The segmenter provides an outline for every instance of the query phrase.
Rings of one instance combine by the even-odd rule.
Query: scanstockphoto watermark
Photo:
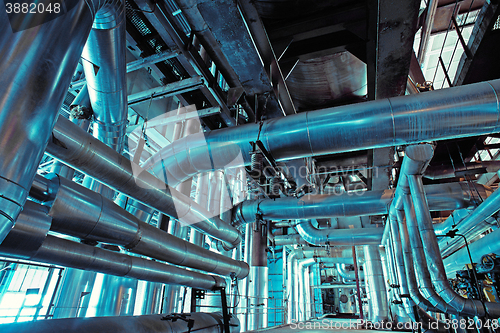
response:
[[[340,320],[324,319],[319,321],[313,321],[301,322],[293,321],[290,325],[290,329],[308,329],[329,330],[352,329],[362,329],[385,330],[391,330],[395,329],[400,330],[416,330],[424,328],[421,322],[400,322],[396,323],[388,322],[371,322],[360,319]],[[438,324],[436,321],[436,329]]]

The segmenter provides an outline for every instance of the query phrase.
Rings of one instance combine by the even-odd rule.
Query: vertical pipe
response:
[[[267,233],[266,226],[257,221],[251,224],[252,226],[250,233],[250,239],[252,250],[249,264],[250,268],[248,294],[250,301],[248,324],[248,330],[254,330],[268,327],[267,326],[268,288],[268,278],[267,255],[266,249],[267,245]]]
[[[356,283],[357,296],[359,308],[360,316],[359,314],[360,319],[363,319],[363,310],[361,296],[360,285],[358,267],[357,262],[356,251],[356,247],[352,245],[352,253],[354,265],[354,268]]]
[[[21,21],[10,20],[6,11],[1,10],[0,17],[3,27],[0,37],[0,115],[0,157],[0,231],[0,242],[3,241],[12,228],[26,200],[38,166],[51,135],[57,114],[62,104],[75,69],[92,25],[91,13],[85,1],[78,1],[73,8],[63,15],[38,25],[29,18],[39,19],[41,15],[53,15],[47,12],[29,17]]]
[[[364,268],[367,276],[366,285],[370,285],[370,295],[371,307],[373,311],[370,320],[373,322],[383,322],[388,320],[388,302],[386,296],[385,284],[382,269],[380,254],[377,246],[372,246],[368,245],[363,247],[365,258],[365,263]]]

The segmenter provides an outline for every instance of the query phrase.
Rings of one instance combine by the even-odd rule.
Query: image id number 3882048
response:
[[[495,330],[500,328],[500,324],[498,319],[479,319],[475,320],[470,318],[466,319],[460,318],[462,319],[448,319],[444,321],[444,329],[475,329],[490,328]]]
[[[11,14],[12,13],[17,14],[22,13],[26,14],[30,13],[34,14],[49,13],[60,13],[61,9],[61,3],[50,3],[46,4],[42,3],[5,3],[5,6],[7,14]]]

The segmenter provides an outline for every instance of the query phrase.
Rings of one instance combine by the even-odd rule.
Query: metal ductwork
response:
[[[500,303],[484,302],[478,300],[466,299],[456,293],[451,287],[446,277],[446,274],[437,241],[432,224],[432,220],[430,216],[425,198],[425,193],[422,184],[421,176],[410,176],[408,179],[417,219],[418,227],[422,241],[425,245],[424,250],[428,261],[427,263],[436,292],[452,307],[461,315],[473,316],[477,316],[481,317],[487,314],[494,318],[500,317]]]
[[[0,39],[0,52],[1,56],[0,71],[2,75],[0,82],[0,132],[4,134],[0,142],[0,208],[0,242],[4,239],[12,228],[26,200],[28,192],[48,141],[58,112],[62,104],[85,43],[92,26],[93,15],[107,2],[80,1],[72,2],[73,8],[63,15],[54,18],[50,11],[27,17],[22,14],[10,18],[6,11],[2,11],[0,18],[4,25]]]
[[[140,332],[157,333],[193,332],[202,333],[224,333],[224,323],[222,314],[216,313],[185,313],[187,314],[155,315],[107,317],[77,318],[44,320],[7,324],[0,325],[0,328],[3,333],[30,333],[34,332],[43,333],[51,333],[57,331],[61,332],[96,333],[112,332],[129,333],[136,333]],[[230,333],[239,333],[240,329],[239,321],[236,317],[232,316],[230,320]]]
[[[217,274],[228,276],[233,273],[240,279],[248,276],[249,266],[245,262],[237,261],[227,257],[210,251],[174,236],[162,230],[143,222],[105,197],[69,180],[52,174],[52,188],[57,188],[57,192],[53,201],[49,203],[51,207],[48,214],[52,219],[51,230],[83,239],[120,245],[130,251],[181,266],[189,267]]]
[[[331,228],[319,229],[312,225],[311,221],[307,221],[296,225],[296,229],[299,235],[308,243],[314,245],[323,245],[327,243],[332,246],[348,245],[352,246],[361,245],[377,245],[381,243],[382,237],[384,230],[383,228],[367,228],[345,229],[339,229]]]
[[[248,143],[258,138],[276,161],[283,161],[305,157],[331,154],[415,143],[436,140],[442,140],[500,132],[499,101],[497,97],[500,92],[500,79],[463,86],[429,92],[307,112],[265,121],[262,126],[258,124],[251,124],[205,133],[205,137],[189,136],[168,145],[153,156],[145,164],[145,168],[157,175],[166,175],[169,185],[173,186],[199,173],[211,170],[224,168],[230,165],[235,167],[250,163],[251,159]]]
[[[53,139],[47,148],[47,153],[60,160],[66,164],[97,179],[108,186],[133,198],[198,230],[222,241],[227,248],[234,248],[241,240],[240,232],[217,217],[206,218],[212,215],[206,210],[181,193],[145,171],[126,158],[82,130],[64,118],[60,116],[53,132]]]
[[[93,130],[93,135],[98,139],[120,153],[124,144],[128,110],[127,97],[126,68],[126,19],[124,2],[116,0],[116,3],[106,4],[95,14],[93,26],[82,54],[83,64],[88,91],[94,115]]]
[[[387,322],[389,316],[388,305],[384,277],[382,269],[382,265],[380,256],[378,246],[368,245],[370,246],[363,246],[365,261],[363,267],[367,286],[369,286],[367,293],[368,294],[370,309],[370,320],[373,322]]]
[[[30,260],[85,270],[89,270],[113,275],[130,277],[148,281],[188,286],[203,289],[213,289],[217,287],[225,287],[226,282],[223,278],[191,271],[162,263],[99,248],[56,237],[48,234],[52,219],[48,216],[48,208],[28,201],[18,219],[16,225],[5,239],[0,246],[0,254],[7,257]]]
[[[324,195],[306,195],[298,199],[294,197],[287,197],[272,199],[247,200],[235,206],[233,216],[233,223],[252,223],[255,219],[255,215],[259,214],[267,219],[276,220],[299,219],[309,219],[339,217],[356,216],[383,215],[388,214],[390,205],[395,195],[394,189],[379,191],[362,191],[358,192]],[[472,196],[466,183],[459,182],[434,185],[429,185],[425,187],[431,211],[443,211],[469,207],[476,198]],[[481,197],[488,197],[492,191],[489,187],[477,184],[476,188]]]

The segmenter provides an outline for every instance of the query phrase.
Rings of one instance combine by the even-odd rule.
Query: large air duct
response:
[[[85,318],[74,318],[43,320],[6,324],[0,325],[0,330],[4,333],[30,333],[34,332],[43,333],[63,332],[72,333],[100,333],[109,332],[132,333],[144,332],[153,333],[172,333],[185,332],[208,333],[224,333],[224,322],[222,314],[216,313],[186,313],[184,314],[174,314],[165,316],[160,314],[153,315],[133,316],[117,316]],[[233,316],[230,319],[230,333],[239,333],[240,329],[238,319]]]
[[[102,195],[64,178],[54,175],[51,188],[58,188],[48,215],[52,217],[51,230],[83,239],[109,243],[124,246],[127,250],[181,266],[189,267],[217,274],[228,276],[233,273],[239,278],[245,278],[250,270],[247,264],[210,251],[181,239],[140,220]]]
[[[262,124],[251,124],[205,133],[204,139],[197,136],[188,136],[165,147],[144,164],[153,174],[165,176],[170,186],[174,186],[198,173],[224,168],[230,165],[235,167],[251,163],[249,143],[258,139],[277,162],[306,157],[348,152],[436,140],[442,140],[500,132],[499,101],[497,97],[500,92],[500,80],[479,83],[429,92],[301,113],[285,117],[267,120]]]
[[[46,11],[33,16],[22,14],[9,14],[5,11],[0,12],[0,20],[3,26],[0,42],[0,71],[2,75],[0,79],[0,132],[3,136],[0,140],[0,207],[0,242],[4,239],[13,226],[24,204],[46,145],[49,140],[56,116],[62,104],[75,69],[92,26],[93,16],[103,7],[124,6],[122,1],[80,1],[72,1],[65,14],[58,16]]]
[[[25,205],[15,226],[0,246],[0,254],[9,257],[29,260],[85,270],[89,270],[111,275],[124,276],[154,282],[181,285],[203,289],[213,289],[217,287],[225,287],[225,280],[221,277],[204,274],[149,260],[75,242],[53,236],[48,234],[52,219],[47,215],[48,208],[29,201]]]
[[[62,117],[59,117],[53,132],[53,141],[47,146],[47,153],[76,169],[93,177],[117,191],[125,194],[159,211],[183,222],[198,230],[222,241],[229,248],[233,248],[241,241],[241,236],[237,230],[215,216],[209,218],[211,214],[186,196],[171,187],[166,187],[165,183],[148,173],[143,171],[129,160]]]
[[[299,235],[308,243],[314,245],[322,245],[327,244],[332,246],[351,245],[349,246],[364,245],[370,245],[368,244],[376,245],[380,244],[384,230],[383,228],[366,228],[344,229],[327,228],[323,229],[319,229],[312,225],[311,221],[306,221],[296,225],[296,229]]]
[[[395,189],[379,191],[362,191],[358,192],[324,195],[306,195],[300,198],[290,197],[267,199],[247,200],[234,207],[233,222],[244,223],[254,222],[256,213],[262,215],[264,219],[276,220],[299,219],[309,219],[356,216],[386,215],[389,211],[389,207],[395,195]],[[431,211],[440,211],[453,210],[470,206],[476,198],[471,194],[467,183],[458,182],[433,185],[427,185],[425,188]],[[477,184],[476,187],[479,194],[484,198],[489,196],[492,191],[489,187]]]
[[[369,296],[368,294],[370,309],[370,320],[373,322],[387,322],[389,316],[388,305],[384,277],[382,269],[381,258],[379,253],[378,246],[368,245],[363,247],[365,261],[363,267],[367,286],[369,286]]]
[[[461,165],[450,167],[444,167],[438,166],[432,167],[428,167],[422,177],[435,180],[439,179],[443,179],[460,177],[464,177],[464,175],[491,173],[497,172],[500,168],[500,161],[482,161],[478,162],[468,162]]]
[[[94,115],[93,130],[93,135],[98,139],[120,153],[124,144],[128,112],[126,74],[126,25],[125,6],[105,5],[96,13],[93,26],[82,54],[83,64],[88,91]]]

